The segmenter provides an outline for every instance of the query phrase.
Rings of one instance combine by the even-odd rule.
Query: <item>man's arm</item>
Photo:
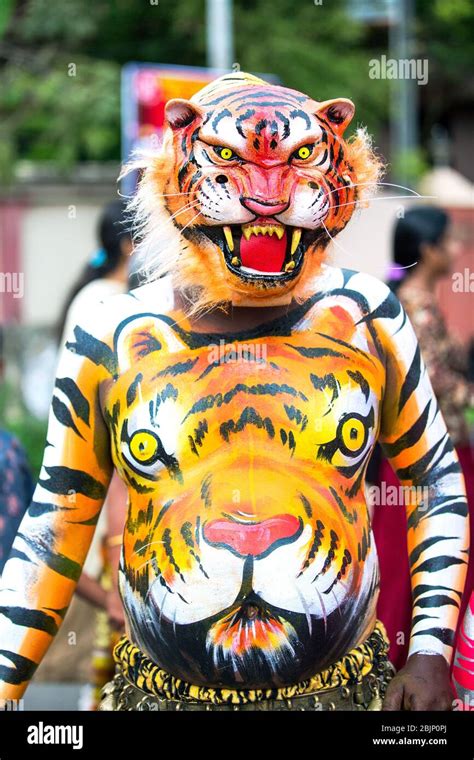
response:
[[[391,318],[379,320],[382,328],[380,333],[386,359],[386,377],[380,438],[385,453],[404,487],[403,502],[407,519],[407,540],[413,600],[412,627],[407,665],[393,681],[387,695],[385,709],[448,709],[451,701],[448,672],[466,572],[469,543],[467,502],[462,472],[433,391],[412,326],[395,296],[391,293],[387,298]]]
[[[68,607],[92,538],[111,474],[108,432],[99,407],[99,383],[110,376],[113,366],[113,355],[109,347],[86,330],[77,326],[61,355],[50,413],[46,446],[40,476],[30,506],[21,523],[2,576],[0,587],[0,699],[15,699],[21,696],[60,626]],[[101,324],[100,315],[96,315],[95,324]]]

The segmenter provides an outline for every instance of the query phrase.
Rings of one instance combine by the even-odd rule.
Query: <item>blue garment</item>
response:
[[[0,429],[0,576],[3,571],[3,567],[9,555],[12,544],[23,516],[31,500],[34,487],[32,478],[25,452],[18,440],[8,432]]]

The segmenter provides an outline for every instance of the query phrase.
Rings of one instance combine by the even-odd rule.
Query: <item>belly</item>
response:
[[[378,585],[378,563],[375,549],[369,538],[364,558],[351,557],[350,563],[343,564],[350,550],[343,548],[344,525],[339,527],[337,547],[333,530],[333,545],[320,552],[324,530],[304,525],[273,521],[250,534],[244,529],[226,532],[224,524],[214,524],[211,531],[201,524],[199,540],[195,540],[195,555],[199,558],[192,570],[186,570],[177,553],[173,557],[178,569],[172,578],[164,579],[158,562],[153,563],[156,576],[144,593],[138,595],[134,578],[122,572],[120,584],[128,621],[129,636],[159,667],[193,684],[249,688],[266,688],[293,684],[323,670],[364,640],[374,625]],[[292,529],[296,527],[294,539],[289,534]]]

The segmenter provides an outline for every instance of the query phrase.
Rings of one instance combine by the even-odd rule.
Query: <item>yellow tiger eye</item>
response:
[[[352,417],[345,421],[341,431],[342,441],[345,447],[350,451],[354,452],[361,448],[365,439],[365,427],[362,421],[358,418]]]
[[[152,433],[145,431],[138,431],[132,435],[129,444],[130,451],[135,460],[141,462],[145,462],[153,458],[157,451],[158,447],[158,440]]]
[[[230,160],[231,159],[233,155],[233,151],[229,148],[222,148],[220,152],[221,159],[222,158],[226,160]]]
[[[311,155],[312,151],[309,146],[301,146],[297,152],[297,157],[301,159],[306,159]]]

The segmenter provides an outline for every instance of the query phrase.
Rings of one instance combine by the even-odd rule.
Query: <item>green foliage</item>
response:
[[[65,170],[80,160],[118,160],[120,156],[120,117],[119,82],[121,65],[131,60],[205,66],[205,0],[63,0],[59,3],[42,0],[1,0],[0,39],[0,171],[4,178],[17,158],[54,161]],[[367,26],[350,17],[348,0],[324,0],[320,6],[311,0],[234,0],[235,58],[242,70],[276,73],[286,85],[302,90],[319,100],[340,96],[350,97],[357,105],[356,123],[365,123],[376,138],[387,121],[390,82],[368,78],[369,60],[388,53],[387,29]],[[462,94],[472,62],[470,35],[474,19],[474,4],[468,0],[416,0],[416,55],[429,59],[429,83],[423,90],[432,122],[446,103]],[[69,64],[76,64],[77,76],[69,76]]]
[[[289,0],[277,0],[248,3],[241,1],[236,4],[243,9],[236,15],[236,57],[241,69],[274,73],[288,86],[302,90],[318,100],[323,100],[338,97],[348,97],[357,104],[356,121],[367,125],[371,131],[375,133],[383,122],[388,106],[388,89],[387,80],[370,80],[368,76],[369,60],[382,52],[376,45],[371,48],[366,31],[359,22],[351,21],[347,14],[345,0],[333,0],[332,4],[315,5],[311,2],[294,3]]]
[[[392,169],[395,175],[403,177],[410,187],[416,186],[420,178],[425,174],[428,169],[428,164],[423,150],[417,149],[416,150],[406,151],[397,156],[392,162]]]
[[[14,0],[2,0],[2,3],[0,3],[0,39],[3,34],[10,21],[11,15],[13,11],[14,4]]]

